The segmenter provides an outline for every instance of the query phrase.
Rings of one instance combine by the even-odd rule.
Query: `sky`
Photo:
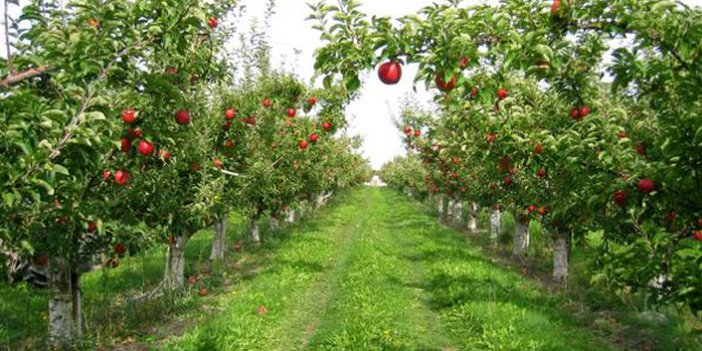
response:
[[[413,94],[413,78],[417,70],[417,66],[405,66],[403,70],[403,78],[398,85],[390,86],[383,85],[377,78],[376,72],[367,71],[362,78],[363,83],[360,97],[352,102],[346,112],[347,118],[350,122],[349,133],[362,136],[364,140],[362,151],[376,169],[397,155],[404,154],[402,135],[394,126],[393,119],[400,114],[400,100],[411,94],[421,105],[430,106],[431,94],[425,90],[422,84],[417,85],[417,93]],[[269,40],[272,47],[272,61],[274,67],[281,67],[307,81],[314,75],[314,50],[323,45],[318,32],[311,28],[313,23],[305,20],[311,14],[306,0],[277,0],[276,9],[268,30]],[[362,0],[362,11],[369,15],[388,16],[398,17],[405,14],[416,13],[418,9],[431,4],[432,0]],[[247,7],[247,15],[238,27],[247,28],[247,22],[254,17],[262,18],[266,1],[260,0],[241,0]],[[0,57],[4,57],[4,32],[0,27],[0,53]],[[683,0],[682,2],[689,5],[702,6],[702,0]],[[493,3],[497,0],[467,0],[463,3]],[[16,16],[18,11],[14,7],[9,14]]]

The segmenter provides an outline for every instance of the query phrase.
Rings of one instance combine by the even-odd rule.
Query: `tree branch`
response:
[[[11,72],[10,76],[0,81],[0,88],[7,89],[11,85],[13,85],[22,81],[48,72],[52,70],[51,68],[44,66],[39,67],[35,68],[13,75]]]

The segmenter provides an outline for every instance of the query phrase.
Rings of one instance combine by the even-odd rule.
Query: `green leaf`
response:
[[[68,170],[63,166],[58,164],[54,164],[53,166],[53,170],[55,173],[62,174],[67,176],[70,174]]]

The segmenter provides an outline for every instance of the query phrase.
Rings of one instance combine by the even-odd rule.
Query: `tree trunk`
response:
[[[166,260],[166,264],[163,284],[163,288],[168,291],[174,291],[185,287],[185,277],[184,273],[185,259],[185,247],[189,238],[187,235],[178,235],[175,239],[174,243],[168,247]]]
[[[49,302],[49,341],[52,348],[57,349],[64,349],[69,347],[72,341],[72,333],[71,286],[69,279],[69,274],[64,265],[60,262],[52,260],[52,266],[49,272],[50,276],[49,280],[51,296]]]
[[[227,220],[226,216],[222,216],[215,224],[214,228],[215,230],[212,247],[210,259],[212,261],[223,260],[226,246],[226,240]]]
[[[476,233],[478,230],[478,205],[475,203],[471,203],[470,206],[470,211],[468,228],[471,233]]]
[[[71,284],[72,306],[72,313],[73,327],[74,335],[76,340],[81,341],[83,336],[82,323],[82,292],[80,284],[81,273],[77,272],[73,272],[71,275]]]
[[[493,241],[497,241],[501,228],[501,217],[502,215],[500,210],[499,209],[495,209],[491,212],[490,217],[490,239]]]
[[[251,218],[249,231],[250,235],[250,241],[255,244],[260,244],[261,242],[259,228],[259,220],[258,216],[255,216]]]
[[[528,251],[529,246],[529,242],[528,221],[518,220],[517,221],[515,230],[513,250],[513,255],[517,257],[521,257],[525,256]]]
[[[553,255],[553,279],[558,282],[562,282],[568,279],[569,272],[570,250],[570,236],[561,234],[557,231],[554,232]]]
[[[454,219],[456,223],[461,223],[461,222],[463,218],[463,203],[460,201],[456,201],[455,205],[454,206]]]
[[[447,217],[449,210],[449,199],[447,196],[443,195],[442,194],[441,201],[441,210],[440,214],[441,218],[447,218]]]
[[[294,223],[295,219],[295,210],[290,208],[286,211],[287,214],[285,222],[290,224]]]

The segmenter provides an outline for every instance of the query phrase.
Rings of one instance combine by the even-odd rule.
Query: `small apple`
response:
[[[647,179],[640,179],[638,183],[638,189],[642,192],[646,193],[650,193],[654,191],[656,187],[655,181]]]
[[[677,217],[677,212],[675,211],[669,211],[666,215],[666,221],[671,222],[675,221],[675,220]]]
[[[97,229],[97,223],[93,221],[89,221],[87,225],[88,233],[94,233]]]
[[[572,108],[570,112],[570,118],[574,120],[579,121],[580,119],[580,112],[578,108]]]
[[[459,165],[461,161],[462,160],[458,157],[452,157],[452,163],[455,165]]]
[[[167,74],[171,75],[175,75],[178,74],[178,70],[177,69],[173,67],[169,67],[167,70]]]
[[[287,114],[290,118],[294,118],[296,116],[296,112],[295,108],[290,108],[287,110]]]
[[[131,124],[135,122],[135,110],[131,108],[130,109],[126,109],[122,111],[121,117],[124,123]]]
[[[538,144],[534,146],[533,152],[536,154],[542,154],[543,152],[543,148],[541,144]]]
[[[503,180],[503,184],[506,186],[510,186],[512,183],[512,178],[508,175],[509,176],[505,176],[505,178]]]
[[[646,154],[646,150],[644,145],[642,144],[637,144],[635,148],[637,154],[642,155],[640,156],[645,156]]]
[[[198,292],[198,294],[200,297],[204,297],[208,296],[209,292],[208,291],[205,287],[201,287]]]
[[[329,122],[326,121],[322,123],[322,126],[323,130],[328,131],[330,131],[332,128],[332,124]]]
[[[477,96],[479,91],[477,87],[472,87],[471,90],[471,95],[472,97],[476,97]]]
[[[231,120],[235,118],[236,118],[236,114],[237,114],[235,109],[231,108],[230,108],[225,111],[225,119],[227,120]]]
[[[499,100],[504,100],[506,97],[507,99],[508,94],[507,90],[506,90],[503,88],[499,88],[497,91],[497,95]]]
[[[307,103],[311,106],[312,106],[316,105],[317,101],[318,100],[314,97],[311,97],[307,99]]]
[[[419,129],[415,129],[414,132],[414,136],[416,137],[420,137],[421,135],[421,130]]]
[[[193,172],[197,172],[201,170],[201,165],[199,163],[193,162],[191,165],[191,169]]]
[[[213,162],[213,166],[218,169],[222,169],[223,165],[223,162],[221,160],[217,159],[216,158]]]
[[[625,131],[621,131],[619,132],[618,133],[618,138],[621,139],[627,138],[627,135]]]
[[[627,197],[628,194],[627,194],[626,190],[617,190],[614,194],[614,200],[617,205],[622,206],[625,204]]]
[[[154,149],[154,145],[148,141],[142,139],[138,145],[138,151],[141,155],[145,156],[149,156],[153,154]]]
[[[534,212],[538,209],[537,206],[533,205],[529,205],[531,206],[528,206],[527,211],[530,213]]]
[[[554,1],[550,8],[551,13],[555,13],[559,10],[561,3],[561,1],[559,0],[554,0]]]
[[[222,130],[227,131],[231,128],[231,124],[232,125],[230,121],[228,121],[222,126]]]
[[[118,170],[115,174],[115,182],[119,185],[125,185],[128,183],[129,179],[129,175],[128,171],[124,170]]]
[[[447,82],[444,78],[444,73],[442,72],[438,72],[435,77],[435,83],[438,89],[442,91],[447,92],[452,90],[456,87],[457,80],[455,76],[452,76]]]
[[[127,250],[125,245],[121,243],[119,243],[114,246],[114,252],[118,255],[123,255],[125,254]]]
[[[197,276],[193,275],[188,278],[188,285],[192,286],[196,284],[198,280]]]
[[[158,151],[157,155],[158,157],[163,159],[163,161],[169,161],[171,157],[171,153],[162,149]]]
[[[304,150],[308,148],[308,142],[304,140],[300,140],[298,144],[300,150]]]
[[[131,141],[127,138],[125,137],[126,138],[121,138],[120,143],[120,148],[123,153],[127,153],[131,151],[132,145]]]
[[[493,143],[495,142],[496,136],[494,133],[488,133],[486,138],[488,143],[492,144]]]
[[[264,306],[260,306],[258,309],[259,316],[260,315],[262,315],[266,313],[266,307]]]
[[[412,128],[409,126],[405,126],[403,130],[404,133],[409,136],[410,135],[412,134]]]
[[[35,260],[35,264],[39,266],[46,266],[48,263],[48,257],[45,255],[41,255]]]
[[[459,60],[459,64],[461,69],[463,69],[467,68],[470,62],[470,56],[462,56]]]
[[[312,133],[309,137],[308,140],[313,143],[316,143],[318,140],[318,135],[316,133]]]
[[[223,143],[223,146],[228,149],[232,148],[234,145],[233,141],[229,140],[228,140]]]
[[[213,29],[217,28],[218,26],[218,18],[216,17],[212,17],[214,18],[210,18],[207,23],[210,28]]]
[[[378,74],[379,78],[384,84],[388,85],[392,85],[396,84],[400,81],[402,74],[402,67],[399,62],[393,61],[389,61],[380,65],[378,69]]]
[[[107,170],[103,170],[102,175],[102,177],[104,181],[108,181],[111,177],[112,176],[111,171]]]
[[[702,230],[695,230],[694,232],[694,236],[696,240],[701,241],[702,241]]]
[[[177,123],[183,125],[188,124],[190,121],[190,115],[189,111],[185,110],[180,110],[175,113],[175,118]]]
[[[272,104],[270,99],[268,98],[264,98],[262,102],[262,103],[265,108],[269,108]]]
[[[548,209],[547,208],[542,206],[538,210],[539,215],[544,216],[548,213]]]
[[[129,139],[130,137],[130,140],[137,139],[141,137],[143,133],[141,129],[139,128],[134,128],[136,129],[131,128],[127,128],[127,134]]]
[[[591,110],[590,109],[586,104],[579,109],[579,116],[581,119],[586,117],[590,114]]]
[[[546,170],[544,168],[540,168],[537,172],[537,176],[540,178],[544,178],[546,175]]]

